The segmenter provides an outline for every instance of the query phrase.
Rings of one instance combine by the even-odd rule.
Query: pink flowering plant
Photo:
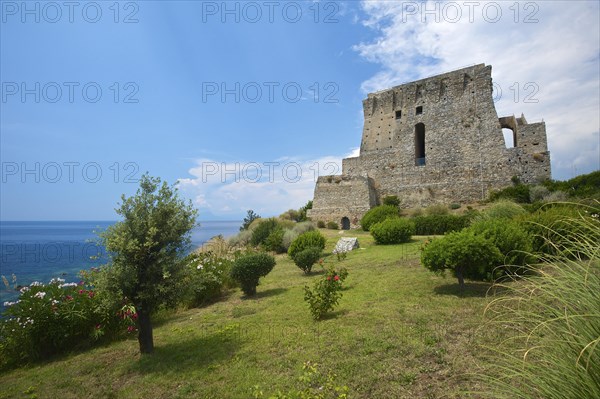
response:
[[[89,282],[67,282],[59,278],[54,278],[48,283],[34,282],[27,286],[19,287],[19,297],[15,302],[4,302],[5,311],[0,322],[0,369],[41,359],[78,347],[88,345],[106,334],[113,335],[124,323],[118,319],[116,312],[106,308],[97,292]]]
[[[333,310],[338,303],[342,296],[343,281],[345,280],[348,274],[347,269],[343,268],[338,270],[333,267],[326,268],[325,276],[318,280],[312,289],[307,286],[304,289],[305,293],[304,300],[308,303],[311,314],[315,321],[322,319],[325,314]]]

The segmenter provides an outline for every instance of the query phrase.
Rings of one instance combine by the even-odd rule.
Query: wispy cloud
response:
[[[362,23],[375,31],[376,36],[373,40],[357,44],[354,49],[362,58],[381,65],[381,70],[362,84],[363,92],[370,92],[477,63],[492,64],[494,81],[499,89],[496,107],[500,116],[524,113],[529,121],[545,120],[552,154],[553,177],[562,179],[600,169],[600,122],[598,110],[600,106],[600,62],[599,3],[581,1],[565,2],[404,2],[368,0],[361,3],[366,17]]]
[[[191,177],[178,178],[179,187],[184,195],[189,196],[200,210],[200,217],[237,218],[242,217],[249,208],[264,216],[278,215],[291,208],[297,209],[313,198],[317,176],[341,173],[341,159],[358,155],[358,147],[341,156],[329,156],[316,159],[304,159],[300,157],[282,157],[273,161],[222,161],[206,158],[197,159],[194,166],[187,171]]]

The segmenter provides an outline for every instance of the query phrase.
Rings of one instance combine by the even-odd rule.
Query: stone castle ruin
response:
[[[362,216],[371,208],[380,204],[385,196],[396,195],[401,199],[403,207],[428,206],[432,204],[469,203],[487,198],[489,191],[510,186],[514,175],[526,184],[551,178],[550,159],[544,122],[528,123],[523,115],[498,117],[492,95],[491,65],[480,64],[394,87],[390,89],[370,94],[363,102],[364,124],[359,157],[342,159],[342,175],[321,176],[317,179],[312,208],[308,215],[313,220],[336,221],[345,229],[358,224]],[[514,147],[506,148],[502,128],[512,130]]]

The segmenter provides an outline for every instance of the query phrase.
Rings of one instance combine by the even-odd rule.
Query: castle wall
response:
[[[424,206],[436,203],[471,202],[487,198],[489,190],[502,188],[511,185],[511,177],[517,176],[527,183],[550,178],[550,164],[544,122],[528,124],[524,116],[498,118],[492,96],[491,66],[481,64],[402,85],[369,95],[363,102],[365,120],[359,157],[343,159],[341,176],[371,178],[375,204],[388,195],[398,195],[405,207]],[[336,203],[339,207],[345,200],[338,200],[332,195],[327,196],[323,179],[319,179],[315,192],[314,214],[320,214],[318,203],[327,202],[331,208]],[[506,148],[502,132],[503,127],[512,129],[516,139],[516,148]],[[360,201],[363,209],[372,206],[361,196],[362,200],[353,197],[352,193],[346,193],[345,197],[354,204]]]

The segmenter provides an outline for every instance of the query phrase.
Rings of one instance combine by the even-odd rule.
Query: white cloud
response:
[[[599,109],[600,105],[600,62],[599,3],[595,2],[413,2],[368,0],[361,3],[366,16],[363,24],[373,29],[377,36],[371,41],[357,44],[353,49],[367,60],[381,65],[381,70],[362,84],[364,92],[372,92],[410,81],[474,64],[483,63],[492,64],[494,82],[502,89],[502,95],[495,105],[500,116],[524,113],[529,121],[545,120],[552,154],[553,177],[562,179],[600,169]],[[539,102],[526,102],[526,96],[533,93],[537,87],[539,91],[528,98]],[[519,95],[515,96],[518,87]]]
[[[196,160],[194,166],[187,172],[193,177],[179,178],[179,187],[183,194],[190,197],[199,208],[201,218],[239,218],[251,209],[263,216],[279,215],[289,208],[297,209],[313,198],[315,183],[318,176],[341,173],[341,158],[357,156],[359,149],[355,148],[343,156],[330,156],[309,160],[296,157],[282,157],[274,161],[255,161],[221,162],[206,158]]]

